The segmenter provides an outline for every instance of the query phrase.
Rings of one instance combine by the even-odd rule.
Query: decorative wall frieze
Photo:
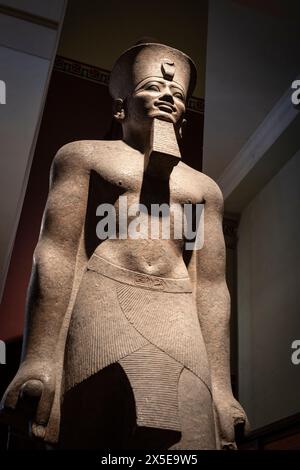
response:
[[[58,55],[56,58],[54,66],[54,70],[69,74],[80,78],[98,83],[102,85],[108,86],[110,74],[110,72],[104,69],[91,65],[79,62],[75,60],[66,58]],[[195,112],[200,114],[204,114],[204,99],[195,97],[191,97],[188,101],[187,109],[190,111]]]

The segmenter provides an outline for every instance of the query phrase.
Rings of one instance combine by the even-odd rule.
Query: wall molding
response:
[[[59,22],[40,16],[14,8],[2,5],[0,5],[0,14],[10,16],[32,23],[51,29],[57,30],[59,27]]]
[[[87,64],[71,59],[57,55],[54,66],[54,70],[78,77],[87,80],[95,82],[101,85],[108,86],[110,74],[110,71],[91,65]],[[190,111],[195,112],[200,114],[204,114],[204,99],[195,97],[191,97],[188,101],[187,108]]]
[[[229,197],[247,175],[262,158],[275,142],[296,118],[300,111],[291,102],[292,89],[288,89],[268,114],[252,135],[227,167],[217,181],[223,193],[225,201]]]

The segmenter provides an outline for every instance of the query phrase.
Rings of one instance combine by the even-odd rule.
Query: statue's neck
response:
[[[138,129],[133,127],[123,127],[123,141],[128,145],[145,155],[149,154],[151,146],[151,138],[152,126],[150,122],[150,125]]]
[[[173,124],[169,122],[154,119],[144,124],[143,128],[139,127],[123,127],[123,139],[126,144],[141,152],[144,157],[144,172],[163,179],[168,179],[174,166],[177,165],[181,157]]]

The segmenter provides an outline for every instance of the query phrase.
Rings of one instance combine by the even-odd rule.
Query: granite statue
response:
[[[24,396],[37,402],[30,430],[34,436],[63,448],[103,448],[208,449],[235,448],[235,424],[248,424],[245,412],[233,396],[230,381],[229,348],[230,299],[225,279],[225,248],[222,226],[223,199],[220,189],[213,180],[182,162],[179,146],[183,128],[186,103],[196,83],[196,69],[192,60],[179,50],[159,43],[140,43],[125,51],[116,62],[111,74],[109,89],[114,101],[114,117],[122,127],[122,140],[81,141],[69,143],[59,150],[53,162],[50,188],[39,240],[35,251],[27,305],[27,317],[21,366],[2,399],[2,413],[16,413]],[[182,237],[175,236],[175,220],[183,220],[183,209],[185,205],[193,207],[202,206],[203,244],[187,250],[185,231]],[[160,230],[167,218],[171,236],[162,237],[160,231],[153,236],[147,225],[155,221]],[[122,218],[118,209],[126,203],[129,208],[126,223]],[[167,210],[153,215],[150,210],[153,206]],[[173,218],[169,208],[174,207]]]

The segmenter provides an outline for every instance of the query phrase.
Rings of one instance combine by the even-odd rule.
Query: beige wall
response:
[[[300,339],[300,252],[299,248],[300,236],[300,150],[259,193],[243,211],[239,227],[238,256],[238,318],[239,340],[239,397],[249,416],[253,429],[260,427],[298,412],[300,408],[299,396],[300,388],[300,365],[296,366],[291,363],[291,344],[294,339]]]

